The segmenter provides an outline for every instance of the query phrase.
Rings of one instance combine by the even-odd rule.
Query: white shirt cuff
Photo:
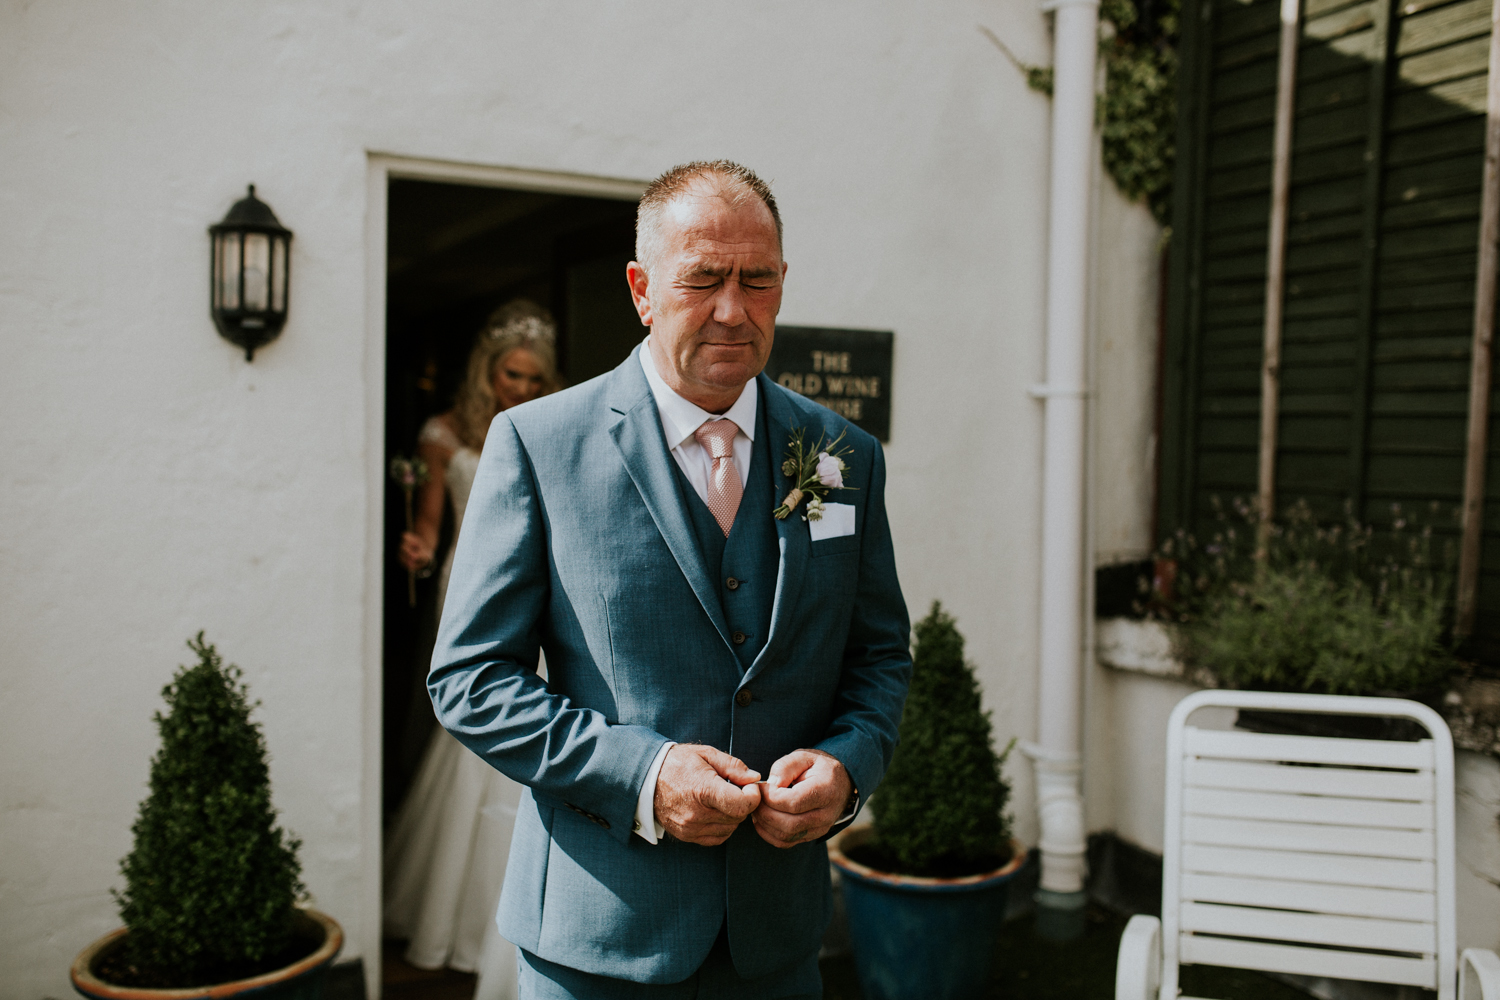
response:
[[[669,741],[661,747],[653,761],[644,780],[638,797],[637,808],[632,831],[654,846],[664,835],[665,829],[656,819],[654,811],[654,799],[659,773],[669,750],[677,744]]]

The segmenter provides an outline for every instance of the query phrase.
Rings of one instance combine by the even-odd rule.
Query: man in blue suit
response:
[[[626,276],[648,338],[620,367],[602,377],[499,414],[490,430],[460,536],[428,687],[441,723],[467,747],[528,788],[517,821],[497,923],[522,952],[521,991],[527,998],[767,998],[820,996],[817,949],[832,910],[825,837],[846,825],[880,781],[891,757],[910,673],[909,621],[897,579],[884,501],[884,458],[874,438],[764,376],[785,276],[779,214],[768,186],[746,168],[718,160],[675,167],[652,184],[639,205],[636,256]],[[771,513],[796,485],[782,464],[797,432],[809,443],[846,435],[842,487],[829,490],[821,517],[806,518],[806,501],[782,520]],[[537,675],[538,650],[545,650],[548,678]]]

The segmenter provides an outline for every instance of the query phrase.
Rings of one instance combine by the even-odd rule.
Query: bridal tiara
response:
[[[538,340],[553,344],[556,334],[555,326],[547,320],[535,315],[516,317],[497,327],[492,327],[484,332],[487,339],[496,340],[504,337],[517,336],[529,340]]]

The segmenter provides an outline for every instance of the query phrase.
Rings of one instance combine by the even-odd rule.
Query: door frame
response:
[[[479,164],[368,151],[365,217],[366,278],[364,379],[365,383],[366,522],[362,724],[363,753],[361,839],[364,845],[360,897],[364,921],[351,950],[364,957],[367,997],[381,1000],[381,939],[383,834],[381,804],[383,728],[383,573],[386,484],[385,453],[386,363],[386,272],[389,182],[395,178],[638,201],[648,182],[565,172]]]

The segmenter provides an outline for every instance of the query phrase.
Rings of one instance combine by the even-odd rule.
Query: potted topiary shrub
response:
[[[323,980],[343,941],[340,926],[326,915],[296,905],[304,895],[296,842],[275,825],[264,739],[237,666],[226,666],[201,632],[187,644],[199,658],[195,665],[181,668],[162,692],[169,710],[155,715],[162,745],[152,762],[148,795],[133,827],[134,849],[120,862],[126,888],[114,894],[125,926],[86,947],[71,966],[72,983],[79,994],[100,1000],[150,1000],[253,995],[259,1000],[314,1000],[322,995]]]
[[[873,826],[847,828],[831,844],[830,857],[840,872],[856,968],[866,1000],[955,1000],[979,995],[989,973],[990,959],[1005,910],[1009,883],[1024,861],[1025,849],[1012,838],[1005,808],[1011,791],[1001,772],[1010,747],[998,755],[993,747],[989,714],[982,709],[978,684],[963,654],[964,642],[952,617],[935,601],[930,614],[916,625],[912,678],[892,765],[871,804]]]

